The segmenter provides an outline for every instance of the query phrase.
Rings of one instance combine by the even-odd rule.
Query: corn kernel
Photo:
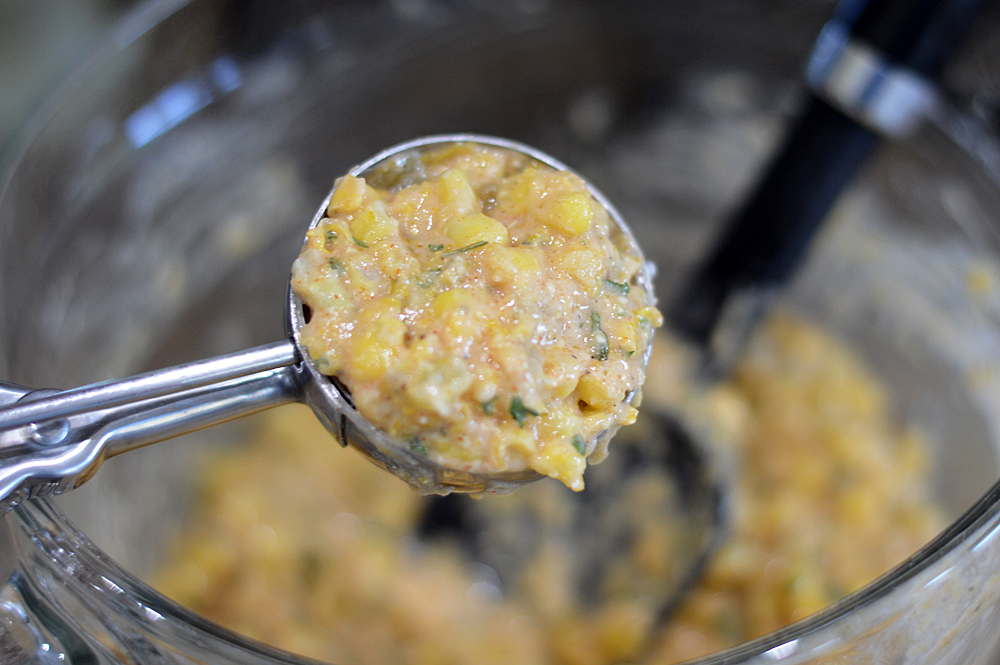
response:
[[[441,174],[441,201],[452,215],[467,214],[479,211],[479,204],[475,193],[465,173],[457,169],[450,169]]]
[[[543,175],[537,168],[528,168],[513,179],[512,186],[500,197],[504,208],[511,214],[520,215],[533,206],[537,205],[545,188]]]
[[[306,235],[306,244],[307,248],[312,249],[323,250],[325,243],[324,236],[325,232],[320,225],[309,230]]]
[[[602,282],[603,268],[603,260],[599,253],[583,247],[573,247],[561,255],[557,260],[562,270],[588,290],[593,290]]]
[[[663,325],[664,321],[662,313],[655,307],[651,306],[638,309],[635,313],[637,317],[647,320],[653,328],[657,328]]]
[[[537,444],[534,433],[529,429],[519,427],[515,424],[512,425],[505,425],[501,427],[502,435],[499,439],[500,443],[498,447],[498,451],[501,456],[528,458],[537,452]]]
[[[637,326],[633,317],[627,317],[620,319],[613,319],[607,322],[606,326],[608,335],[612,338],[612,346],[620,348],[626,355],[630,355],[638,349],[637,332]]]
[[[567,349],[560,350],[551,348],[544,365],[544,383],[551,390],[554,397],[560,399],[567,397],[574,391],[578,383],[580,376],[585,368],[586,362],[578,359],[574,353]]]
[[[548,225],[570,236],[576,236],[585,233],[590,229],[594,214],[593,208],[587,196],[581,192],[573,192],[557,199],[548,206],[546,220]]]
[[[470,289],[458,288],[444,291],[433,299],[426,307],[426,311],[439,321],[438,327],[442,332],[447,346],[455,350],[462,349],[467,346],[472,339],[481,338],[489,323],[488,319],[477,306],[479,303],[474,292]]]
[[[339,179],[328,205],[327,214],[331,217],[338,213],[344,212],[348,213],[357,211],[362,207],[367,189],[365,179],[347,175]]]
[[[559,439],[563,438],[568,439],[577,433],[575,428],[579,426],[579,419],[576,417],[571,417],[567,411],[560,409],[553,409],[544,413],[539,417],[538,426],[539,433],[546,439]]]
[[[428,307],[428,309],[433,316],[437,318],[442,318],[452,312],[470,308],[475,302],[475,297],[471,290],[462,288],[450,289],[441,293],[432,300]]]
[[[335,247],[337,243],[344,239],[350,241],[350,231],[347,225],[344,221],[328,219],[308,232],[311,247],[325,251],[330,251]]]
[[[460,248],[483,242],[505,245],[508,240],[508,230],[502,223],[486,215],[479,213],[472,213],[449,220],[444,229],[445,236],[455,245],[451,249]]]
[[[617,421],[621,426],[626,426],[634,424],[638,417],[638,409],[633,405],[637,405],[641,399],[633,399],[632,405],[621,405],[621,409],[618,416]],[[594,463],[600,462],[603,458],[597,458],[595,454],[592,458]],[[624,395],[621,396],[624,400]]]
[[[384,203],[380,201],[374,201],[366,207],[350,221],[350,229],[354,239],[364,246],[369,246],[386,238],[398,232],[398,224],[388,213]]]
[[[587,463],[585,458],[579,455],[568,439],[560,440],[546,440],[541,443],[539,451],[532,460],[531,466],[541,474],[554,478],[562,482],[575,492],[583,489],[583,483],[582,476]]]
[[[313,308],[319,310],[325,310],[333,312],[343,312],[350,303],[349,295],[341,279],[327,278],[326,279],[314,280],[309,281],[299,288],[300,294],[307,298]]]
[[[577,387],[577,394],[579,399],[595,409],[607,410],[612,408],[620,402],[624,396],[616,391],[601,377],[593,373],[586,373],[581,377]]]
[[[536,279],[541,269],[539,262],[535,254],[531,249],[518,247],[504,247],[494,246],[486,256],[485,262],[489,272],[487,278],[496,283],[512,283]]]
[[[382,377],[395,362],[397,353],[402,347],[405,334],[405,324],[399,320],[400,302],[394,298],[381,298],[372,301],[360,310],[357,317],[358,329],[363,332],[352,339],[352,361],[355,377],[362,381],[371,381]]]

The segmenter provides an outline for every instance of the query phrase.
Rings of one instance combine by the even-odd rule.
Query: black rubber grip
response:
[[[851,29],[852,36],[872,46],[893,63],[905,66],[929,78],[937,78],[960,40],[964,38],[981,4],[981,0],[872,0],[867,2]]]
[[[784,283],[796,269],[816,230],[821,224],[834,201],[878,142],[878,137],[821,100],[813,98],[793,128],[782,150],[747,205],[732,219],[724,235],[668,313],[672,326],[695,343],[707,345],[724,303],[731,293],[742,288],[775,286]]]
[[[801,262],[810,243],[836,199],[878,143],[880,137],[815,96],[811,97],[749,201],[728,223],[715,246],[665,313],[674,330],[706,348],[728,297],[740,289],[774,289],[786,283]],[[969,28],[980,0],[841,0],[831,20],[852,27],[852,36],[882,50],[885,57],[927,75],[936,75],[955,46]]]

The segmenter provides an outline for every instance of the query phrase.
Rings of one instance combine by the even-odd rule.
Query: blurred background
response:
[[[135,0],[0,0],[0,155],[8,152],[13,134],[43,102],[49,92],[96,51],[113,22],[135,4]]]
[[[0,295],[0,377],[33,385],[73,385],[271,341],[281,335],[279,311],[288,265],[301,243],[300,226],[341,169],[393,141],[444,129],[469,128],[526,140],[575,165],[618,203],[660,265],[665,286],[698,256],[719,219],[739,200],[803,99],[800,69],[835,0],[685,0],[614,3],[596,0],[215,0],[195,3],[156,38],[142,39],[100,77],[93,78],[49,126],[0,211],[0,277],[13,286]],[[129,11],[152,12],[177,0],[0,0],[0,156],[11,157],[13,135],[60,85],[100,50],[115,49],[110,26]],[[858,204],[844,218],[888,220],[906,257],[921,257],[925,241],[960,250],[958,259],[1000,252],[977,224],[993,226],[994,196],[937,140],[912,151],[890,146],[870,172]],[[190,499],[192,441],[123,457],[62,504],[72,519],[109,555],[141,577],[158,562],[182,503]],[[988,442],[983,419],[968,406],[942,413],[943,397],[966,398],[937,364],[920,365],[919,382],[876,344],[879,369],[896,380],[908,409],[947,434],[947,454],[940,455],[941,493],[956,516],[995,482],[993,449],[983,446],[958,449],[951,441]],[[989,0],[982,22],[945,76],[944,87],[956,106],[996,128],[1000,104],[1000,33],[996,0]],[[809,294],[836,290],[831,273],[846,281],[852,293],[875,292],[865,273],[833,250],[804,283]],[[911,329],[859,306],[851,339],[899,342],[898,330],[937,333],[940,328],[917,319]],[[973,309],[961,320],[952,309],[942,317],[964,332],[985,328],[997,345],[952,345],[995,362],[1000,356],[1000,315]],[[961,261],[923,262],[947,305],[962,305],[946,287],[961,283]],[[910,272],[893,273],[893,294],[937,296]],[[193,82],[219,103],[169,106]],[[985,142],[975,156],[1000,175],[1000,160],[988,165]],[[935,235],[942,224],[965,233]],[[671,236],[662,232],[669,209]]]

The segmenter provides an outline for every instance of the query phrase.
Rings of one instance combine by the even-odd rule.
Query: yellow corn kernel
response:
[[[360,381],[372,381],[380,378],[396,361],[397,352],[402,348],[405,332],[405,324],[399,320],[400,302],[394,298],[389,297],[372,300],[358,312],[356,327],[351,346],[351,374]]]
[[[511,186],[500,194],[499,201],[503,209],[507,210],[512,214],[519,215],[538,203],[544,188],[544,183],[541,172],[537,168],[529,167],[512,179]]]
[[[384,203],[380,201],[374,201],[368,205],[350,221],[350,230],[355,240],[365,246],[369,246],[390,236],[398,233],[398,222],[389,215]]]
[[[470,289],[458,288],[454,288],[443,292],[436,296],[428,306],[428,311],[436,318],[441,319],[452,312],[466,310],[470,309],[476,301],[474,294]]]
[[[664,321],[662,313],[655,307],[652,306],[648,306],[635,311],[636,316],[649,322],[653,328],[657,328],[663,325]]]
[[[439,328],[443,334],[443,342],[452,349],[459,348],[484,334],[489,322],[477,306],[478,301],[474,292],[470,289],[458,288],[444,291],[433,299],[427,307],[427,311],[440,322]]]
[[[440,176],[441,186],[441,201],[452,215],[467,214],[479,211],[479,203],[475,193],[465,173],[457,169],[449,169]]]
[[[562,196],[554,201],[547,207],[545,220],[548,225],[570,236],[581,235],[589,230],[594,216],[594,211],[586,194],[579,192],[574,192]]]
[[[573,351],[568,347],[562,348],[548,348],[543,367],[543,378],[545,386],[551,390],[554,397],[560,399],[567,397],[575,390],[580,377],[586,366],[584,361],[577,359]]]
[[[580,426],[580,421],[579,416],[571,417],[566,409],[559,408],[549,410],[541,414],[538,421],[538,432],[541,438],[546,440],[564,438],[569,439],[576,433]]]
[[[331,313],[344,311],[351,303],[349,294],[341,279],[332,273],[336,270],[328,267],[323,273],[324,279],[314,279],[302,282],[300,286],[296,287],[301,297],[315,310],[324,310]]]
[[[327,219],[322,223],[310,230],[307,234],[310,247],[325,251],[331,251],[339,241],[345,239],[350,243],[350,232],[347,225],[343,221]]]
[[[501,459],[506,457],[526,459],[535,454],[538,448],[538,443],[533,432],[527,428],[520,428],[516,423],[512,425],[508,424],[501,426],[502,435],[499,439],[498,452]]]
[[[602,256],[597,252],[584,247],[577,246],[570,249],[562,254],[557,260],[560,267],[563,271],[578,282],[586,289],[593,290],[602,282],[603,264]]]
[[[633,400],[632,405],[622,405],[617,418],[618,424],[622,426],[632,425],[636,422],[638,415],[638,409],[634,405],[638,405],[641,400],[641,392],[639,397]],[[592,460],[595,464],[605,458],[593,455]],[[624,399],[624,393],[621,398]]]
[[[357,211],[362,207],[367,189],[365,179],[347,175],[339,179],[328,206],[327,213],[330,218],[338,213],[348,213]]]
[[[624,396],[610,386],[608,382],[601,377],[593,373],[587,373],[581,376],[577,388],[577,394],[579,399],[595,409],[607,410],[616,406]]]
[[[488,325],[488,319],[477,311],[468,306],[455,310],[445,316],[443,328],[446,343],[454,350],[461,349],[464,354],[468,349],[468,345],[472,340],[481,339]]]
[[[519,281],[534,280],[540,272],[541,268],[535,252],[529,248],[493,246],[485,258],[485,263],[488,270],[487,278],[494,283],[514,283]]]
[[[309,230],[306,235],[306,246],[311,249],[316,249],[320,250],[324,248],[324,231],[322,228],[322,224]]]
[[[638,349],[637,335],[638,331],[635,319],[627,317],[620,319],[613,319],[606,324],[607,332],[613,339],[612,347],[616,346],[622,350],[626,355],[630,355]]]
[[[587,464],[586,459],[581,457],[568,439],[544,440],[538,452],[529,462],[530,466],[541,474],[554,478],[562,482],[574,491],[581,491],[584,486],[582,476]]]
[[[444,235],[453,243],[452,250],[483,242],[506,245],[508,238],[508,230],[502,223],[486,215],[479,213],[471,213],[449,220],[444,229]]]
[[[562,375],[562,380],[556,383],[552,388],[554,396],[559,399],[570,396],[577,387],[579,382],[579,377],[575,374],[567,373]]]

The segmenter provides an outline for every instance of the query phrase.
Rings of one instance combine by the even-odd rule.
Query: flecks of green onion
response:
[[[509,407],[509,411],[512,417],[518,422],[519,426],[524,427],[526,420],[529,415],[538,416],[539,412],[531,409],[524,405],[524,404],[520,397],[515,395],[512,399]]]

